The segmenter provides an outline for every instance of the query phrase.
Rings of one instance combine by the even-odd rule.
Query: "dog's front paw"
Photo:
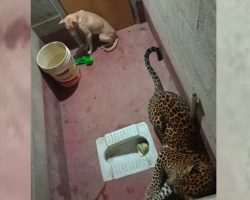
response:
[[[92,50],[88,50],[87,53],[89,55],[93,54],[92,53]]]

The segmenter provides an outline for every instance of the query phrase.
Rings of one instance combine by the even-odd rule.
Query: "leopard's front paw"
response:
[[[152,200],[152,195],[150,193],[150,187],[148,187],[145,192],[144,200]]]

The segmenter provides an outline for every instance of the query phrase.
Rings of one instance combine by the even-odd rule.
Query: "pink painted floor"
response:
[[[102,179],[96,146],[96,139],[107,133],[138,122],[146,122],[150,129],[153,139],[158,151],[159,147],[159,142],[147,117],[147,106],[150,98],[153,93],[153,82],[144,65],[144,54],[146,49],[156,44],[151,32],[147,24],[142,24],[129,27],[118,32],[119,39],[119,43],[116,49],[110,53],[105,52],[100,48],[93,53],[94,63],[91,67],[81,66],[81,79],[77,88],[71,96],[61,102],[61,107],[63,119],[64,137],[69,176],[72,200],[143,200],[145,189],[151,181],[153,169],[104,183]],[[167,68],[163,61],[158,62],[156,56],[151,56],[152,63],[160,77],[165,89],[178,93]]]

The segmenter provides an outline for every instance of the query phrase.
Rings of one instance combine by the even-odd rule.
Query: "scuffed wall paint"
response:
[[[30,184],[31,174],[30,176],[31,167],[30,150],[31,146],[30,127],[31,123],[30,110],[31,99],[30,86],[30,72],[31,68],[30,49],[30,33],[27,28],[30,23],[30,10],[29,1],[26,0],[16,1],[1,0],[0,13],[0,21],[1,25],[0,30],[0,67],[0,138],[0,200],[25,200],[29,199],[31,190]],[[21,22],[17,27],[16,22]],[[18,35],[14,33],[18,31]]]
[[[235,199],[248,200],[250,195],[250,133],[249,129],[250,123],[250,58],[250,25],[250,14],[249,16],[250,1],[243,1],[231,0],[226,2],[221,0],[216,2],[218,6],[217,23],[217,67],[218,65],[217,74],[217,130],[218,134],[217,139],[218,151],[217,155],[218,159],[217,172],[218,176],[217,181],[218,200],[233,200]]]
[[[177,75],[190,101],[192,93],[196,92],[200,99],[204,113],[201,123],[204,132],[214,154],[216,153],[216,4],[215,0],[178,0],[174,1],[170,0],[160,0],[156,1],[144,0],[144,5],[159,35],[160,39],[168,53]]]
[[[38,0],[31,0],[31,22],[32,28],[34,31],[40,38],[49,34],[57,31],[63,28],[62,27],[62,26],[58,24],[58,23],[65,14],[63,9],[61,8],[60,3],[56,0],[42,0],[44,1]]]

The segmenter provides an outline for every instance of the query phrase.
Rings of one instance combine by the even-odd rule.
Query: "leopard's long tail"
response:
[[[157,54],[158,59],[160,62],[163,58],[161,51],[158,47],[151,47],[150,49],[149,47],[145,53],[144,57],[145,65],[154,82],[155,88],[155,92],[158,93],[156,92],[164,91],[164,89],[158,76],[152,67],[150,63],[149,57],[152,52],[156,52]]]

